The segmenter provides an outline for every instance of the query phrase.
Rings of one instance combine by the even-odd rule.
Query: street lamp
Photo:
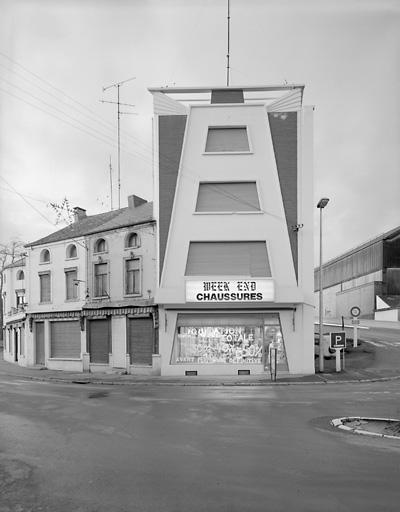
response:
[[[323,281],[322,258],[322,210],[325,208],[329,201],[329,198],[321,198],[318,203],[316,207],[320,209],[320,257],[319,280],[319,371],[322,372],[324,371],[324,364],[323,341]]]

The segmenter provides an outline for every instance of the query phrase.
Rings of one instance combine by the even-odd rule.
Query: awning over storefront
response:
[[[144,307],[134,307],[112,308],[90,309],[82,309],[82,316],[87,317],[105,316],[114,315],[131,315],[135,316],[142,315],[149,315],[155,312],[155,306],[146,306]]]
[[[45,312],[29,313],[29,317],[34,319],[35,320],[40,320],[58,318],[78,318],[82,315],[80,311],[61,311],[53,312],[55,311],[51,312]]]

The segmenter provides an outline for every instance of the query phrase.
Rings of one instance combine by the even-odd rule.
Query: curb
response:
[[[110,381],[98,379],[89,380],[81,379],[68,379],[60,377],[39,377],[28,375],[19,375],[12,373],[1,373],[1,375],[35,381],[44,382],[52,382],[68,384],[87,385],[85,384],[119,386],[149,385],[164,386],[180,386],[184,387],[191,386],[218,387],[262,387],[285,386],[298,386],[342,384],[382,382],[388,382],[400,379],[400,375],[385,377],[374,377],[367,379],[337,380],[338,381],[323,380],[312,382],[300,382],[296,381],[290,382],[268,381],[263,382],[259,381],[251,382],[240,381],[232,382],[226,382],[204,381],[196,382],[192,381],[182,382],[174,382],[151,380],[125,381]]]
[[[344,421],[352,421],[356,420],[361,421],[363,420],[368,421],[368,420],[373,421],[399,422],[400,420],[391,418],[381,418],[359,417],[343,417],[334,419],[330,422],[332,426],[338,428],[342,430],[356,434],[382,438],[393,439],[400,441],[400,436],[394,436],[367,431],[355,428],[349,427],[343,424]]]

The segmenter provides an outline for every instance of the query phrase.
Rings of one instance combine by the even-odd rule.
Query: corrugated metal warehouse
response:
[[[323,278],[324,318],[350,317],[350,309],[354,306],[361,307],[361,318],[371,318],[393,320],[399,320],[400,296],[400,226],[399,226],[323,264]],[[314,271],[314,283],[316,314],[318,314],[319,266]]]

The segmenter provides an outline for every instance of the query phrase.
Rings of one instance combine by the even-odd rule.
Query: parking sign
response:
[[[346,346],[346,335],[344,331],[339,331],[341,332],[331,332],[330,335],[330,342],[331,348],[345,348]]]

